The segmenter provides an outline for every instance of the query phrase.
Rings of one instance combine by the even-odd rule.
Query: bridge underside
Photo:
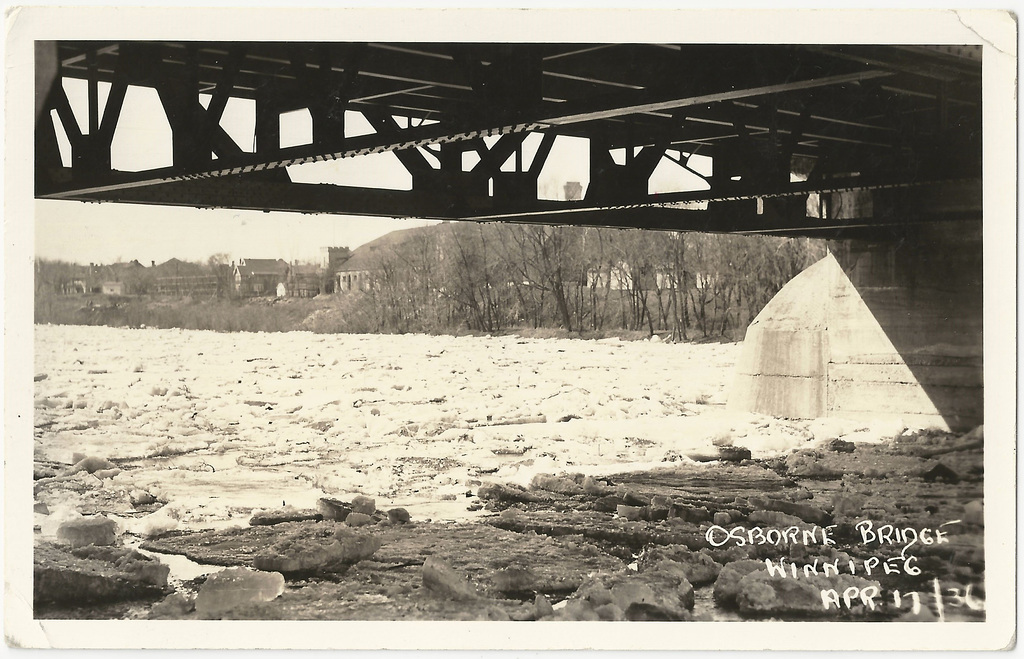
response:
[[[874,262],[892,262],[890,288],[900,288],[912,315],[933,321],[908,324],[862,300],[884,335],[927,337],[930,326],[957,326],[957,353],[971,352],[969,381],[980,380],[981,242],[960,239],[981,231],[981,48],[976,46],[712,45],[676,44],[123,42],[37,42],[37,112],[35,180],[36,198],[480,221],[503,221],[814,236],[840,241],[838,253],[874,254]],[[130,89],[155,90],[172,142],[167,162],[139,171],[121,171],[112,148]],[[290,167],[392,152],[412,183],[402,190],[295,182]],[[802,357],[773,350],[771,392],[739,394],[748,409],[778,414],[841,413],[828,405],[787,407],[777,401],[802,395],[795,387]],[[569,137],[586,143],[580,194],[542,195],[538,184],[553,151]],[[943,418],[980,420],[981,389],[974,386],[951,397],[924,392]],[[237,141],[225,130],[225,108],[240,102],[253,108],[252,139]],[[688,184],[667,191],[652,184],[652,175],[666,165],[686,174]],[[773,323],[790,332],[799,329],[781,315],[765,317],[747,341],[767,341]],[[309,125],[303,140],[284,136],[285,119],[299,113]],[[86,84],[87,108],[73,108],[67,81]],[[941,368],[944,341],[936,329],[928,364]],[[896,359],[911,360],[912,344],[890,339]],[[926,256],[970,252],[943,268]],[[888,286],[852,275],[853,291]],[[755,360],[750,376],[768,374]],[[955,293],[946,292],[943,281],[958,281]],[[838,263],[850,274],[858,259]],[[367,129],[354,130],[356,112]]]
[[[980,212],[981,122],[980,48],[944,46],[758,46],[649,44],[37,42],[39,68],[36,188],[37,197],[459,220],[495,220],[837,236],[852,228],[975,216]],[[118,171],[111,165],[111,147],[129,88],[155,89],[172,133],[172,162],[143,172]],[[291,182],[288,166],[392,151],[411,176],[411,189],[402,191]],[[538,198],[538,178],[559,136],[586,139],[589,160],[585,195],[573,200]],[[228,136],[221,121],[229,101],[254,103],[254,134],[241,145]],[[651,174],[666,161],[691,174],[691,189],[668,192],[650,189]],[[311,125],[305,144],[282,143],[282,115],[305,112]],[[83,79],[88,85],[88,117],[76,117],[62,80]],[[59,123],[71,145],[71,162],[61,161],[54,127]],[[369,134],[353,134],[351,113],[358,112],[373,129]]]

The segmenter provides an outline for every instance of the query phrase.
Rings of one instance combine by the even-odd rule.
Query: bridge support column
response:
[[[967,429],[983,422],[982,230],[980,221],[910,225],[885,242],[847,240],[830,242],[830,254],[801,273],[783,288],[748,327],[728,404],[733,408],[790,418],[840,417],[854,419],[900,419],[909,426]]]

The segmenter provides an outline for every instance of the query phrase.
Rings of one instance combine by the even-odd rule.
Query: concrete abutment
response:
[[[776,295],[748,327],[728,404],[737,409],[791,418],[837,417],[870,420],[900,419],[907,425],[964,430],[983,423],[983,349],[982,228],[980,220],[906,225],[889,239],[873,242],[854,240],[830,241],[830,253],[792,280]]]

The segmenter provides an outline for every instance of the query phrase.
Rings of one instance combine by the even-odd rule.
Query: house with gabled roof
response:
[[[283,287],[287,281],[288,267],[287,262],[281,259],[241,259],[235,267],[234,271],[235,289],[236,293],[242,296],[257,295],[276,295],[279,285]]]
[[[148,291],[151,277],[148,269],[137,260],[126,262],[119,262],[107,265],[90,264],[89,272],[92,282],[91,291],[108,295],[144,294]]]

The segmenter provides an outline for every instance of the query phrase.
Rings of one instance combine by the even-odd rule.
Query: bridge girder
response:
[[[42,100],[36,130],[36,197],[46,198],[467,220],[498,220],[831,236],[854,226],[885,226],[893,222],[981,216],[981,49],[884,46],[758,46],[651,44],[291,43],[129,42],[38,42],[37,49],[56,51],[56,71],[36,92]],[[111,145],[130,86],[155,88],[172,133],[172,162],[163,167],[136,172],[118,171],[111,166]],[[409,192],[293,183],[286,172],[293,165],[393,151],[413,178]],[[590,142],[590,184],[583,199],[557,202],[538,199],[536,181],[557,136],[583,137]],[[712,158],[713,171],[696,190],[654,195],[647,188],[652,171],[666,157],[682,163],[693,153]],[[230,98],[255,100],[255,127],[251,151],[239,147],[220,124]],[[280,115],[298,109],[309,111],[313,136],[307,145],[281,146]],[[83,78],[88,84],[88,119],[80,129],[62,82],[64,78]],[[361,111],[376,132],[346,137],[345,111]],[[522,140],[529,132],[544,135],[531,165],[522,163]],[[53,114],[67,135],[73,153],[69,164],[60,160]],[[476,153],[478,163],[467,171],[464,154]],[[110,87],[101,109],[100,84]],[[514,172],[501,165],[515,157]]]

